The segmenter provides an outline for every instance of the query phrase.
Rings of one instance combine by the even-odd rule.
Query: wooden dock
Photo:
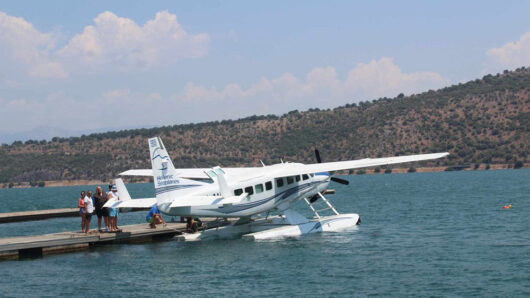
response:
[[[79,217],[79,208],[64,208],[60,209],[53,209],[43,210],[25,211],[4,213],[0,213],[0,223],[6,223],[26,221],[42,220],[51,218],[70,217]],[[145,211],[150,209],[136,209],[124,211],[119,210],[122,212]]]
[[[13,260],[36,257],[39,257],[50,254],[62,253],[87,249],[92,246],[119,243],[140,243],[166,239],[170,239],[174,236],[180,234],[185,231],[186,223],[180,223],[168,222],[166,227],[160,225],[155,229],[149,228],[148,223],[133,225],[121,226],[122,232],[116,233],[100,233],[94,230],[87,234],[79,232],[66,232],[50,234],[31,236],[4,238],[0,238],[0,260]],[[211,219],[201,219],[206,228],[214,228],[229,224],[230,221]]]

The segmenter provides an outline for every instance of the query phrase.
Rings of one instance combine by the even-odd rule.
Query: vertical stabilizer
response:
[[[159,137],[149,139],[150,156],[152,165],[153,176],[154,180],[155,194],[158,201],[157,205],[162,212],[168,212],[163,210],[164,205],[169,206],[176,196],[182,195],[182,191],[189,191],[187,189],[204,185],[207,185],[205,183],[182,178],[179,178],[174,166],[164,145]]]
[[[152,166],[154,181],[155,190],[164,189],[170,189],[177,188],[180,182],[176,174],[176,171],[167,151],[159,137],[151,138],[150,137],[149,142],[150,154]]]

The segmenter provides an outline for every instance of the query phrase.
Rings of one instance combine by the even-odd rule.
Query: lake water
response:
[[[363,223],[355,229],[338,233],[320,233],[282,241],[254,242],[242,240],[223,240],[188,243],[173,241],[128,245],[108,245],[81,252],[48,256],[34,260],[0,262],[0,296],[150,296],[322,296],[489,296],[507,297],[530,296],[530,169],[519,170],[365,175],[344,177],[351,182],[349,187],[332,183],[338,194],[328,197],[341,213],[359,212]],[[40,189],[0,189],[0,212],[69,207],[76,207],[78,192],[88,187],[61,187]],[[79,218],[67,218],[24,223],[0,224],[0,237],[37,234],[79,229]],[[153,197],[152,184],[128,185],[133,197]],[[144,221],[144,211],[121,215],[120,224],[140,223]],[[503,210],[502,205],[512,203],[512,210]]]

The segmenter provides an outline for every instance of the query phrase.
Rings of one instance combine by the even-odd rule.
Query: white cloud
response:
[[[255,114],[284,113],[294,109],[303,110],[314,107],[324,108],[333,107],[354,101],[367,100],[383,96],[394,96],[401,92],[408,93],[419,92],[446,85],[448,81],[435,73],[426,72],[404,73],[390,58],[384,58],[365,64],[360,64],[349,71],[345,79],[341,80],[334,67],[312,68],[302,80],[289,73],[271,79],[263,77],[246,88],[236,83],[229,84],[222,88],[202,86],[191,82],[182,90],[168,96],[157,93],[138,92],[127,88],[109,90],[89,101],[77,99],[65,92],[54,92],[38,102],[25,99],[4,100],[0,112],[0,119],[13,127],[9,131],[22,131],[41,126],[62,128],[66,127],[77,131],[98,129],[104,127],[133,127],[239,118]],[[97,115],[97,121],[92,121],[92,115]]]
[[[189,83],[183,92],[176,94],[175,98],[187,101],[223,102],[253,104],[260,101],[262,106],[268,106],[268,110],[277,113],[286,111],[286,107],[300,109],[304,109],[312,107],[333,107],[348,102],[366,100],[387,96],[393,97],[400,93],[409,94],[439,88],[448,84],[449,80],[434,72],[423,72],[405,73],[394,62],[391,58],[382,58],[366,64],[361,63],[349,71],[347,77],[342,82],[339,78],[336,69],[332,67],[314,68],[308,72],[303,81],[288,73],[273,79],[263,78],[246,89],[237,84],[230,84],[221,89],[214,87],[206,87]],[[276,107],[275,103],[283,103]]]
[[[119,17],[111,12],[107,11],[97,16],[94,20],[94,26],[88,26],[84,28],[83,32],[73,37],[64,48],[59,51],[59,55],[71,61],[81,61],[85,66],[100,68],[111,66],[127,69],[142,69],[157,66],[163,63],[172,63],[184,58],[192,58],[204,56],[208,53],[209,35],[204,33],[193,35],[186,32],[177,21],[176,15],[163,11],[157,13],[154,19],[147,22],[142,26],[127,18]]]
[[[23,71],[28,73],[32,76],[57,77],[66,77],[67,74],[60,64],[52,61],[53,51],[55,44],[55,40],[52,34],[39,32],[32,24],[21,18],[10,16],[5,13],[0,11],[0,62],[3,66],[0,70],[0,72],[5,72],[5,75],[11,75],[11,72],[18,71]]]
[[[207,54],[209,47],[209,35],[205,33],[193,34],[186,32],[178,22],[176,15],[163,11],[157,13],[153,19],[148,21],[142,26],[127,18],[119,17],[111,12],[107,11],[98,15],[94,20],[94,25],[86,26],[83,31],[69,40],[63,47],[59,47],[56,43],[57,36],[51,33],[43,33],[36,29],[33,25],[22,18],[10,16],[0,11],[0,63],[4,66],[0,71],[6,74],[13,72],[19,72],[30,77],[57,78],[65,78],[74,73],[85,73],[90,70],[95,72],[142,70],[166,64],[170,64],[182,59],[201,57]]]
[[[64,78],[68,77],[68,74],[64,68],[62,64],[55,62],[43,62],[32,67],[29,71],[29,75],[33,77],[52,78]]]
[[[409,94],[441,87],[449,83],[449,81],[438,74],[433,72],[424,72],[404,73],[394,62],[391,58],[384,57],[379,60],[372,60],[369,64],[359,63],[356,68],[349,71],[345,84],[346,91],[357,98],[362,98],[366,99],[387,96],[394,96],[400,93]]]
[[[498,48],[493,48],[487,51],[486,72],[497,72],[506,69],[513,69],[530,65],[530,31],[521,36],[519,40],[515,42],[510,42]]]

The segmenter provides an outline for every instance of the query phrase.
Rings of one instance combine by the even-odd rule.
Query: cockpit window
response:
[[[234,195],[237,196],[241,195],[243,192],[243,190],[241,189],[235,189],[234,191]]]

